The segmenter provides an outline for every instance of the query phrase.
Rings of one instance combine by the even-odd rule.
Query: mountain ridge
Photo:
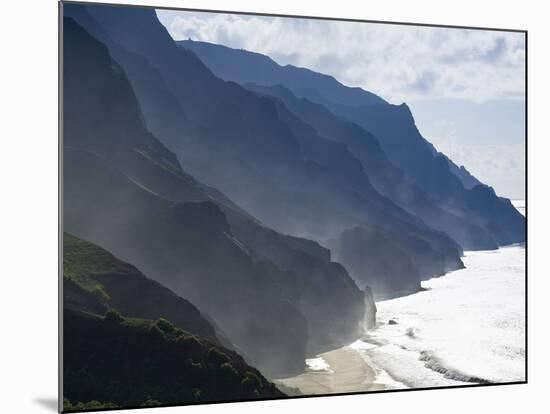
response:
[[[301,285],[297,282],[295,269],[282,271],[261,252],[256,252],[233,233],[239,230],[236,218],[257,231],[263,227],[215,189],[204,186],[182,170],[176,157],[145,129],[128,84],[106,87],[113,79],[111,59],[106,48],[76,27],[70,32],[70,24],[66,29],[66,65],[78,62],[81,67],[67,66],[66,74],[80,74],[78,79],[67,75],[65,82],[66,102],[71,104],[65,115],[65,171],[65,210],[64,227],[74,234],[104,246],[122,258],[136,264],[145,272],[177,293],[182,293],[219,324],[232,343],[264,372],[271,374],[301,372],[308,346],[315,348],[356,337],[360,333],[365,310],[364,298],[345,271],[333,269],[322,250],[312,242],[270,233],[268,245],[277,237],[282,237],[283,257],[293,254],[303,258],[302,268],[309,270],[301,275]],[[334,332],[313,318],[314,308],[339,307],[339,312],[326,316],[334,327]],[[87,61],[80,53],[89,53],[79,37],[85,38],[94,49],[102,49],[103,57]],[[333,284],[330,297],[322,287],[331,280]],[[100,105],[102,93],[110,96],[109,105]],[[279,336],[276,326],[284,326],[289,335]],[[230,283],[219,286],[220,277],[228,279]],[[125,116],[117,117],[119,110],[125,110]],[[135,113],[131,116],[127,109],[135,107]],[[314,289],[325,293],[316,297]],[[310,315],[310,321],[304,320],[304,313]],[[226,213],[231,215],[232,222],[228,221]],[[94,128],[82,127],[93,123]],[[114,97],[111,90],[118,90]]]
[[[189,82],[186,73],[199,71],[203,66],[194,55],[177,47],[152,13],[147,17],[145,12],[123,28],[119,26],[109,29],[111,23],[127,14],[105,7],[87,9],[111,35],[124,32],[116,41],[126,42],[123,46],[155,63],[170,86],[171,91],[182,103],[185,111],[196,123],[199,136],[193,136],[193,131],[182,131],[180,140],[173,142],[165,137],[164,141],[177,155],[190,172],[208,185],[218,188],[267,225],[283,233],[324,240],[364,220],[386,222],[397,228],[405,213],[386,199],[381,206],[338,184],[334,177],[317,163],[304,160],[296,141],[288,127],[277,118],[276,109],[270,99],[263,99],[233,83],[214,78],[210,71],[198,77],[195,82]],[[441,274],[451,268],[459,268],[461,251],[453,241],[445,235],[426,231],[434,249],[445,259],[438,262],[433,274]],[[146,41],[139,41],[138,27],[142,33],[145,28],[154,34]],[[205,95],[196,101],[197,92],[186,93],[198,85]],[[153,38],[164,45],[152,49]],[[204,119],[217,121],[203,125]],[[411,216],[407,216],[412,224],[417,220]],[[135,16],[137,12],[133,11],[127,18]],[[167,55],[159,56],[162,49]],[[159,28],[153,32],[151,25]],[[395,212],[402,218],[394,217]],[[326,223],[321,228],[319,222]]]
[[[486,234],[485,241],[477,246],[466,237],[462,237],[463,244],[468,248],[484,249],[496,247],[492,239],[499,245],[521,242],[525,239],[525,221],[505,199],[479,191],[472,191],[475,187],[469,189],[464,187],[463,181],[467,181],[469,186],[476,184],[466,174],[447,157],[439,152],[421,135],[416,127],[413,116],[407,104],[393,105],[386,102],[373,102],[362,104],[350,100],[346,102],[330,100],[311,95],[309,99],[326,107],[332,113],[356,124],[375,136],[380,143],[389,160],[411,178],[418,188],[436,200],[440,207],[459,220],[468,220],[473,228],[481,228]],[[281,78],[280,73],[286,69],[273,62],[259,74],[239,70],[249,64],[249,55],[260,60],[262,55],[252,52],[245,53],[239,50],[204,42],[180,41],[179,45],[192,51],[205,61],[213,72],[224,79],[246,83],[254,82],[269,87],[282,83],[300,98],[299,87],[295,83]],[[481,206],[482,202],[491,206],[492,214],[488,214]],[[218,55],[225,57],[223,63]]]
[[[302,98],[315,95],[317,90],[323,85],[323,89],[328,90],[327,97],[316,97],[343,103],[350,101],[357,105],[368,105],[374,103],[385,103],[386,101],[378,95],[358,87],[345,86],[333,76],[316,72],[307,68],[295,66],[290,64],[283,66],[276,63],[271,57],[254,52],[248,51],[244,49],[239,49],[252,59],[252,63],[247,67],[232,71],[231,79],[236,82],[242,84],[251,75],[262,77],[263,69],[271,66],[275,64],[288,71],[292,71],[294,76],[298,78],[295,82],[299,87],[299,94]],[[194,40],[180,40],[175,43],[179,45],[187,45],[191,43],[197,45],[211,45],[213,44]],[[227,64],[227,59],[232,56],[221,54],[217,63],[221,65]],[[277,74],[279,78],[279,83],[285,83],[287,79],[285,71],[279,71]],[[231,48],[225,46],[217,45],[222,52]],[[344,86],[348,89],[341,90],[339,86]],[[242,73],[246,73],[246,75],[240,77]]]
[[[285,84],[286,77],[280,73],[289,68],[305,73],[334,79],[347,90],[361,91],[369,96],[374,95],[374,99],[366,99],[366,103],[359,100],[348,99],[344,102],[333,99],[325,99],[312,91],[308,94],[301,91],[300,87],[295,87],[292,82],[289,87],[300,97],[307,97],[311,100],[325,106],[336,104],[356,106],[369,105],[376,103],[389,103],[380,97],[361,88],[341,84],[333,76],[320,73],[307,68],[290,65],[280,65],[267,55],[242,49],[232,48],[224,45],[189,39],[176,41],[177,44],[196,53],[204,47],[215,48],[222,59],[215,55],[205,57],[213,71],[220,76],[242,84],[253,82],[265,86],[274,86],[278,84]],[[248,71],[238,71],[227,63],[235,56],[229,51],[237,51],[251,57],[253,61],[260,62],[251,75]],[[461,180],[467,188],[479,184],[479,180],[474,177],[463,166],[459,166],[449,159],[452,169]],[[273,71],[274,65],[278,73],[274,76],[272,72],[268,75],[264,74],[264,70]],[[197,56],[205,58],[204,53],[198,53]],[[437,152],[433,145],[429,144],[435,153]]]
[[[433,228],[446,232],[466,250],[478,249],[487,250],[497,248],[496,242],[483,233],[482,229],[442,208],[433,201],[430,196],[421,190],[405,176],[403,172],[392,164],[386,157],[376,138],[357,125],[337,117],[320,104],[313,103],[306,98],[297,99],[291,91],[280,85],[271,87],[263,87],[253,84],[246,84],[249,89],[281,99],[287,108],[315,129],[320,136],[315,142],[316,146],[320,146],[320,140],[325,136],[332,142],[343,144],[349,150],[350,156],[357,160],[365,171],[376,190],[396,203],[404,209],[417,217]],[[345,165],[352,164],[346,160]]]

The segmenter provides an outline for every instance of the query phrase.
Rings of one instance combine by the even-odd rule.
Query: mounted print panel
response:
[[[60,409],[65,412],[244,401],[526,382],[526,32],[521,31],[221,12],[65,2],[60,3],[62,196],[61,343]]]

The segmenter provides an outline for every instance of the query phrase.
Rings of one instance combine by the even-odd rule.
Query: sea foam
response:
[[[391,377],[391,388],[396,388],[396,382],[405,387],[431,387],[480,383],[497,383],[523,381],[525,377],[525,253],[524,246],[516,245],[493,251],[466,252],[464,259],[466,268],[421,283],[426,290],[409,296],[378,302],[377,327],[364,338],[364,345],[351,345],[365,355],[374,367]],[[398,324],[387,324],[390,319]]]

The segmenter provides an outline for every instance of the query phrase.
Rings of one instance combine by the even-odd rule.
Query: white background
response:
[[[55,411],[57,394],[57,48],[57,4],[55,0],[12,0],[3,2],[0,27],[0,101],[2,106],[0,121],[0,195],[1,308],[0,373],[2,393],[0,411],[10,413],[51,413]],[[138,413],[229,413],[277,413],[283,411],[343,412],[353,410],[367,412],[478,413],[486,411],[504,413],[539,412],[547,409],[547,400],[542,398],[549,392],[550,378],[545,374],[548,368],[550,279],[545,236],[548,230],[548,166],[550,162],[548,93],[550,23],[542,1],[412,0],[363,2],[348,0],[325,2],[309,0],[266,0],[262,1],[230,0],[130,0],[134,3],[167,6],[383,20],[529,29],[529,149],[528,153],[529,175],[529,250],[529,384],[525,385],[320,398],[272,402],[246,403],[134,411]]]

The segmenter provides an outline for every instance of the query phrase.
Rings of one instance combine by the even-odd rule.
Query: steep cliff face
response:
[[[365,310],[361,292],[354,281],[343,267],[331,261],[331,255],[329,250],[310,240],[280,234],[262,225],[257,224],[230,210],[226,210],[228,220],[236,236],[254,249],[256,254],[274,263],[282,270],[292,274],[292,283],[283,284],[283,288],[293,299],[308,322],[308,354],[314,354],[324,350],[344,345],[358,337],[361,333],[363,328],[361,324]]]
[[[377,103],[387,103],[384,99],[371,92],[358,87],[346,87],[333,77],[304,68],[298,67],[292,65],[280,66],[268,56],[240,49],[234,49],[221,45],[191,40],[177,41],[178,45],[196,53],[203,61],[217,76],[242,84],[251,82],[263,85],[285,85],[296,93],[301,98],[346,104],[351,102],[355,105],[369,105]]]
[[[341,185],[359,193],[372,202],[394,213],[401,221],[398,228],[395,224],[400,221],[389,222],[380,215],[378,220],[372,220],[369,225],[376,230],[373,234],[380,238],[380,251],[373,249],[377,241],[373,240],[374,245],[362,251],[360,245],[351,243],[330,245],[331,248],[342,247],[335,250],[335,259],[346,265],[360,285],[365,283],[365,275],[359,276],[348,265],[352,256],[357,256],[357,260],[372,263],[367,268],[377,267],[387,269],[382,272],[370,272],[371,286],[377,294],[388,294],[393,290],[396,294],[405,291],[410,292],[410,288],[403,288],[403,283],[407,283],[407,277],[411,284],[418,283],[419,278],[428,278],[444,273],[455,266],[460,267],[460,262],[453,262],[452,249],[453,243],[446,240],[446,236],[434,232],[423,223],[409,214],[395,207],[377,192],[371,183],[363,165],[369,165],[368,169],[375,174],[389,164],[375,140],[369,144],[368,140],[361,140],[364,144],[364,152],[369,154],[370,161],[362,164],[348,149],[347,145],[321,137],[314,128],[301,120],[309,118],[308,114],[314,113],[324,119],[334,118],[334,122],[343,122],[326,110],[319,114],[315,113],[316,108],[308,107],[304,113],[300,113],[300,119],[287,109],[290,105],[286,105],[276,96],[274,102],[280,119],[284,120],[297,138],[304,155],[333,173]],[[445,213],[427,207],[433,220],[443,220],[450,224],[455,225],[450,219],[445,219]],[[400,271],[394,276],[389,275],[395,268],[395,263],[410,263],[410,270]],[[288,97],[285,101],[293,99],[290,91],[278,86],[270,89],[276,89],[280,94]],[[385,248],[391,244],[392,254],[378,254]],[[458,227],[468,233],[467,222],[461,223]],[[254,90],[263,92],[266,88],[262,88],[255,86]],[[349,247],[350,250],[345,255],[340,253]],[[330,125],[326,126],[322,131],[330,131]],[[345,136],[344,131],[340,136]]]
[[[325,249],[307,240],[283,236],[265,227],[216,189],[205,186],[183,171],[176,157],[146,130],[135,96],[124,72],[110,56],[106,47],[88,34],[70,18],[64,20],[65,51],[64,114],[64,226],[67,231],[106,247],[118,256],[135,264],[147,274],[195,304],[218,324],[236,349],[242,350],[250,362],[269,375],[287,375],[302,370],[307,349],[326,346],[337,337],[341,341],[357,335],[364,312],[364,304],[358,288],[343,269],[329,262]],[[252,243],[255,238],[246,239],[245,227],[266,234],[263,249],[257,249]],[[329,325],[322,326],[317,320],[319,313],[325,313]],[[315,296],[317,291],[327,292],[332,290],[332,295],[321,296],[326,302]],[[278,249],[282,252],[276,258],[267,253]],[[290,259],[294,255],[300,259]]]
[[[329,77],[306,69],[289,66],[280,66],[266,56],[250,52],[202,42],[182,41],[177,44],[196,53],[217,76],[243,84],[252,83],[271,88],[269,94],[276,94],[303,119],[318,127],[318,131],[327,138],[346,143],[355,156],[362,161],[367,170],[370,164],[375,168],[368,171],[369,177],[377,189],[396,203],[421,218],[434,228],[448,233],[466,249],[491,249],[497,246],[525,240],[525,221],[505,200],[494,195],[484,196],[473,190],[481,183],[462,167],[457,166],[443,154],[439,153],[418,131],[409,108],[405,105],[391,105],[367,91],[357,88],[350,88],[336,82],[328,82]],[[372,138],[372,133],[394,168],[381,168],[366,157],[376,154],[376,148],[371,147],[369,152],[363,150]],[[280,90],[280,85],[284,86],[300,99],[299,104],[292,106]],[[332,121],[329,111],[339,117],[340,123]],[[312,103],[320,105],[326,109],[324,115],[320,115],[323,108],[315,107]],[[480,204],[492,206],[490,214]],[[307,84],[314,84],[317,88],[307,88]],[[247,70],[248,66],[256,70]]]
[[[411,176],[418,187],[432,196],[446,209],[456,215],[466,217],[475,225],[481,228],[500,245],[504,245],[525,241],[525,219],[514,209],[509,200],[497,196],[492,189],[480,183],[469,189],[465,188],[460,178],[453,174],[448,158],[442,154],[433,152],[416,127],[411,111],[407,105],[374,104],[367,107],[334,105],[330,107],[337,114],[359,124],[374,134],[379,140],[388,157]]]
[[[221,190],[266,224],[283,232],[309,236],[335,233],[349,226],[353,220],[346,211],[341,211],[342,204],[318,202],[328,191],[333,193],[340,190],[316,165],[304,161],[297,142],[284,123],[279,121],[269,99],[260,98],[236,84],[227,83],[213,75],[196,56],[177,47],[151,9],[130,10],[108,7],[87,7],[86,10],[115,43],[132,53],[143,57],[160,73],[172,95],[178,102],[192,127],[182,130],[179,137],[159,136],[178,156],[189,172],[202,181]],[[140,92],[144,88],[136,87],[147,120],[155,115],[145,110],[156,105],[146,103],[152,96]],[[128,72],[143,72],[140,68],[123,61]],[[327,224],[322,227],[317,225],[321,221]],[[146,31],[148,39],[142,39]],[[341,194],[349,199],[350,194]]]
[[[269,373],[300,369],[307,343],[307,325],[301,313],[280,292],[277,279],[287,277],[273,266],[270,272],[265,271],[266,265],[254,260],[243,245],[232,235],[224,215],[218,207],[204,197],[193,179],[183,174],[175,157],[144,129],[134,95],[123,73],[110,58],[106,49],[71,20],[64,19],[65,48],[64,93],[66,111],[64,115],[64,226],[67,231],[105,246],[120,257],[130,260],[157,280],[189,299],[218,322],[238,349],[242,349],[252,362]],[[160,196],[156,191],[165,192],[177,183],[180,194],[186,196],[187,202],[175,203]],[[285,327],[292,335],[280,336],[274,327]],[[206,200],[201,202],[189,201],[200,195]]]
[[[417,239],[429,244],[430,249],[423,252],[426,259],[435,250],[434,260],[417,260],[429,275],[442,274],[446,269],[460,267],[460,248],[447,236],[433,231],[376,191],[362,172],[359,160],[355,160],[356,168],[344,172],[346,162],[327,170],[321,159],[312,158],[303,145],[307,136],[298,133],[288,119],[282,120],[273,101],[245,90],[237,85],[219,80],[192,54],[176,47],[156,18],[144,12],[126,14],[122,11],[106,7],[90,7],[86,9],[106,33],[114,39],[107,43],[114,54],[123,45],[130,53],[142,55],[160,72],[174,98],[180,102],[183,117],[194,127],[183,130],[179,139],[169,136],[161,137],[178,155],[188,170],[202,181],[222,190],[267,225],[284,233],[301,235],[321,240],[336,236],[346,229],[366,222],[379,224],[380,231],[407,232],[406,245]],[[343,185],[344,179],[357,174],[363,193],[357,192],[352,181]],[[126,60],[125,69],[129,72],[144,72]],[[138,100],[152,99],[137,86]],[[140,31],[150,33],[150,39],[139,41]],[[145,119],[155,118],[145,110]],[[117,25],[122,15],[126,23]],[[155,106],[149,103],[143,108]]]
[[[447,233],[465,249],[493,249],[497,247],[495,240],[480,227],[474,224],[462,215],[455,214],[439,205],[428,193],[422,190],[387,158],[376,138],[360,126],[335,115],[323,106],[303,98],[299,99],[288,89],[280,85],[269,87],[247,84],[247,88],[276,98],[306,126],[300,126],[299,133],[304,150],[322,165],[332,169],[339,165],[340,175],[346,184],[356,190],[365,192],[372,199],[373,191],[363,183],[368,180],[375,191],[392,200],[406,211],[417,217],[432,228]],[[297,125],[295,121],[288,125]]]
[[[358,282],[360,287],[371,288],[374,295],[377,299],[417,292],[421,289],[420,285],[421,277],[411,257],[395,243],[376,230],[362,227],[358,227],[343,232],[339,238],[331,240],[328,244],[332,251],[335,259],[344,264],[354,278]]]

